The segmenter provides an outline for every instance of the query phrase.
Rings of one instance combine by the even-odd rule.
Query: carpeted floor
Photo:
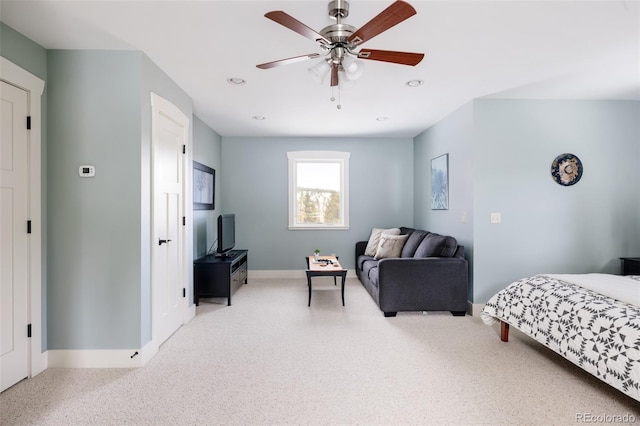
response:
[[[358,281],[349,278],[345,293],[346,307],[340,305],[340,290],[328,279],[315,279],[311,307],[307,307],[307,288],[304,280],[252,280],[235,294],[231,308],[221,299],[202,300],[195,319],[177,331],[145,367],[137,369],[49,369],[35,378],[24,381],[0,394],[0,424],[5,425],[120,425],[377,424],[579,424],[605,416],[626,416],[640,423],[640,404],[580,369],[512,328],[510,343],[501,343],[498,328],[485,326],[478,317],[454,317],[447,313],[399,313],[396,318],[385,318]]]

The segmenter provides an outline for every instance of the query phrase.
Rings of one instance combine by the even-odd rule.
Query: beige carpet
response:
[[[307,289],[304,280],[253,280],[237,292],[229,308],[222,299],[203,300],[194,320],[176,332],[145,367],[133,370],[51,369],[0,394],[1,425],[43,424],[52,425],[171,425],[322,424],[580,424],[589,416],[632,416],[640,423],[640,404],[512,329],[510,343],[500,343],[497,327],[487,327],[476,317],[454,317],[447,313],[399,313],[396,318],[385,318],[357,280],[349,278],[345,292],[346,306],[341,307],[339,287],[327,279],[315,279],[311,307],[307,307]]]

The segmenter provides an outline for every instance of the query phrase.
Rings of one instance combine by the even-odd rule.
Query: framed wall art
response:
[[[448,154],[444,154],[431,160],[431,210],[448,210],[449,205],[448,180]]]
[[[203,164],[193,161],[193,210],[213,210],[215,207],[215,170]]]

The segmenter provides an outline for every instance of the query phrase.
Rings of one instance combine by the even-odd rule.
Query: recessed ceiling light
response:
[[[376,118],[377,121],[385,121],[389,120],[389,117],[383,116],[381,116]]]
[[[241,85],[246,84],[246,81],[244,79],[236,77],[232,77],[234,78],[228,78],[227,81],[229,84],[236,85]]]
[[[411,80],[407,82],[406,85],[410,87],[417,87],[423,84],[424,82],[421,80]]]
[[[258,121],[262,121],[266,119],[266,117],[257,115],[256,116],[252,116],[253,119]]]

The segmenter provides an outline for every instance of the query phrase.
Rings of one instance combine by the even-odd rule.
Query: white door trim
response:
[[[191,276],[192,262],[192,172],[190,133],[190,119],[174,104],[151,91],[152,115],[163,113],[180,122],[184,129],[184,139],[186,148],[183,160],[182,199],[183,204],[182,210],[186,220],[186,226],[180,226],[182,247],[182,269],[181,273],[183,285],[187,290],[187,296],[192,292]],[[152,263],[151,267],[152,273],[151,295],[152,299],[151,309],[152,329],[151,336],[156,348],[163,342],[158,342],[157,330],[154,311],[156,308],[153,303],[153,256],[153,248],[151,254]],[[182,304],[182,323],[185,324],[195,316],[195,305],[189,306],[189,297],[184,297]],[[152,153],[151,157],[153,160],[153,139],[157,133],[156,122],[152,116]],[[150,245],[155,246],[153,239],[154,234],[152,230]],[[152,198],[156,195],[152,186]],[[151,170],[153,186],[153,163]],[[152,199],[151,206],[155,206],[155,201]],[[152,229],[156,225],[152,222]]]
[[[28,315],[32,332],[29,350],[29,377],[33,377],[47,368],[47,356],[42,347],[42,238],[41,171],[42,167],[41,158],[41,97],[43,93],[45,82],[39,78],[3,57],[0,57],[0,79],[27,91],[29,113],[31,117],[31,129],[28,133],[29,179],[29,216],[32,223],[32,230],[29,242],[29,272]]]

